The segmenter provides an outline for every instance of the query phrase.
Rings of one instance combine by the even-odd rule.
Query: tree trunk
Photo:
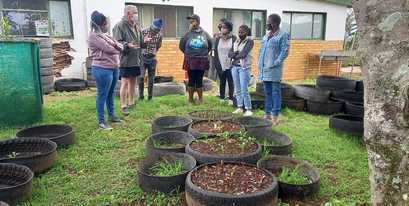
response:
[[[409,33],[409,0],[354,0],[353,4],[359,29],[360,42],[358,52],[362,56],[363,75],[365,86],[365,141],[368,152],[372,200],[374,206],[409,206],[409,162],[408,158],[409,146]]]

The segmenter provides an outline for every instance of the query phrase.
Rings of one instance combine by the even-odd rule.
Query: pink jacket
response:
[[[111,37],[105,34],[91,32],[88,41],[89,47],[91,54],[92,62],[92,66],[102,67],[108,69],[119,69],[119,57],[120,53],[123,49],[122,45]]]

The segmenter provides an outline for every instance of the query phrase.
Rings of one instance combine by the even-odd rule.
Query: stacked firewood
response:
[[[69,67],[72,63],[73,57],[68,53],[73,50],[72,49],[68,41],[64,41],[57,43],[53,43],[52,48],[53,46],[53,68],[55,76],[60,77],[61,77],[61,71],[65,68]]]

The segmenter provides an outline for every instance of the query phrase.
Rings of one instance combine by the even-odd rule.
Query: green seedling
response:
[[[151,174],[155,176],[173,176],[178,175],[184,172],[184,166],[182,162],[178,160],[176,161],[171,161],[173,162],[164,159],[158,162],[152,167],[151,168]]]
[[[290,184],[303,185],[311,183],[311,180],[300,172],[299,170],[299,166],[293,169],[292,169],[285,167],[282,170],[278,177],[279,181],[284,182]]]

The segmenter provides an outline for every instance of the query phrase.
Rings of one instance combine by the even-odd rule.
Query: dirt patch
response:
[[[238,132],[242,130],[241,124],[235,122],[227,121],[214,120],[212,121],[204,121],[196,123],[192,126],[193,129],[199,131],[197,132],[206,133],[214,133],[233,132]]]
[[[96,94],[96,90],[95,88],[91,88],[91,89],[75,92],[55,92],[44,96],[44,102],[46,103],[50,103],[68,100],[77,99],[81,98],[82,97],[95,96]]]
[[[258,146],[256,143],[244,139],[242,140],[236,137],[231,137],[227,138],[221,137],[212,138],[201,140],[196,140],[190,144],[192,149],[201,153],[207,154],[230,155],[235,155],[248,154],[257,150]]]
[[[225,163],[221,162],[221,163],[210,165],[205,166],[199,169],[192,173],[192,182],[197,186],[205,190],[210,191],[240,196],[241,195],[250,194],[262,191],[266,189],[272,185],[273,180],[268,174],[261,170],[255,167],[245,165]]]

